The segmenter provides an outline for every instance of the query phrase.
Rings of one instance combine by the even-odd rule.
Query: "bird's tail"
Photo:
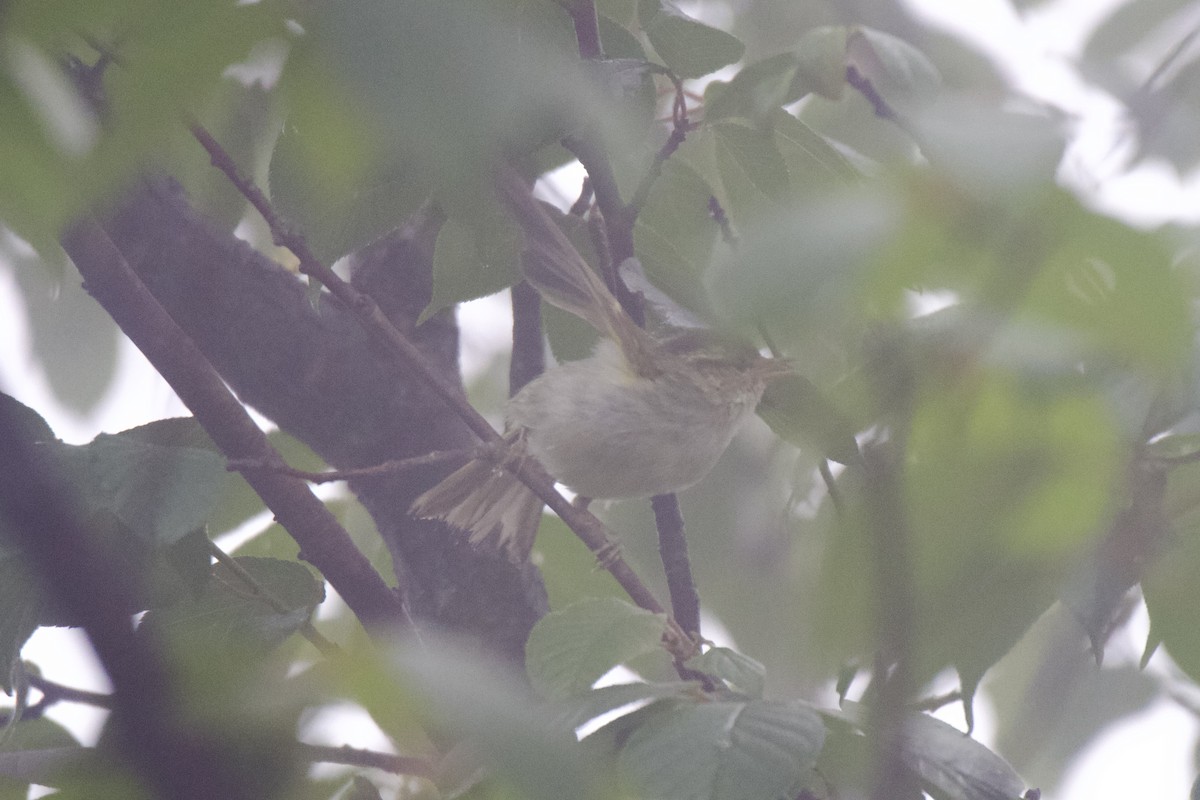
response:
[[[437,519],[469,534],[469,542],[499,551],[503,550],[514,563],[521,563],[529,558],[542,513],[542,501],[520,480],[501,466],[482,459],[474,459],[416,498],[409,511],[418,518]]]

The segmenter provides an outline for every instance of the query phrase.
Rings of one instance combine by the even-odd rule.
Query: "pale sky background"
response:
[[[1059,0],[1047,2],[1019,17],[1006,0],[908,0],[913,9],[991,55],[1019,88],[1079,115],[1078,134],[1060,168],[1060,179],[1102,210],[1142,225],[1200,221],[1200,177],[1181,184],[1167,167],[1148,165],[1124,175],[1119,156],[1122,145],[1119,107],[1104,95],[1086,88],[1069,67],[1095,23],[1105,17],[1118,0]],[[1186,798],[1194,776],[1193,754],[1199,729],[1194,716],[1164,700],[1137,717],[1108,730],[1075,763],[1059,792],[1044,800],[1126,800],[1130,798]],[[15,295],[16,287],[9,270],[0,270],[0,305],[11,307],[0,315],[0,387],[43,413],[57,433],[69,442],[83,443],[102,431],[115,432],[158,418],[188,413],[131,344],[122,348],[115,387],[91,416],[83,420],[59,407],[33,361],[22,314],[2,299]],[[73,630],[47,629],[38,632],[26,647],[23,655],[39,664],[49,678],[83,688],[108,689],[90,651]],[[463,309],[465,363],[478,362],[480,355],[494,351],[494,330],[506,330],[506,303],[485,300]],[[359,716],[338,713],[335,734],[326,743],[379,747],[382,741]],[[48,715],[79,731],[87,742],[93,741],[102,715],[91,708],[59,703]],[[1125,632],[1129,639],[1121,649],[1138,653],[1145,639],[1147,623],[1144,614]],[[989,710],[980,706],[977,738],[989,744]],[[1152,662],[1150,669],[1169,669],[1161,653]]]

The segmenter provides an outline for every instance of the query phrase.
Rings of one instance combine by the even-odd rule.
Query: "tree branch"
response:
[[[126,334],[168,382],[227,458],[282,464],[280,456],[188,336],[178,326],[151,295],[103,229],[89,220],[76,224],[63,238],[63,246],[83,275],[87,290],[101,303]],[[246,479],[301,548],[305,558],[321,571],[368,629],[379,634],[411,623],[399,596],[385,584],[334,517],[301,480],[270,470],[255,470],[244,473]]]

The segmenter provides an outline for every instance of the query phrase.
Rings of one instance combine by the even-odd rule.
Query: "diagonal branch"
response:
[[[418,374],[464,421],[483,441],[499,448],[504,446],[504,439],[469,403],[460,389],[451,385],[429,365],[422,353],[387,319],[373,299],[344,281],[315,257],[301,233],[284,222],[255,184],[241,173],[226,151],[200,125],[192,125],[192,132],[209,154],[214,166],[221,170],[267,221],[276,243],[291,250],[299,259],[301,272],[317,280],[352,313],[362,328],[390,357]],[[573,505],[555,488],[553,479],[529,459],[518,459],[523,462],[514,472],[547,506],[554,510],[601,561],[636,604],[655,613],[663,613],[664,609],[649,589],[616,551],[613,538],[600,520],[590,513]]]
[[[62,244],[84,277],[86,287],[168,382],[227,458],[282,464],[281,457],[189,337],[176,324],[141,281],[103,229],[93,221],[82,221],[67,233]],[[299,479],[268,469],[244,471],[245,478],[301,547],[305,558],[317,567],[344,599],[367,629],[378,633],[411,623],[399,595],[388,587],[323,503]]]

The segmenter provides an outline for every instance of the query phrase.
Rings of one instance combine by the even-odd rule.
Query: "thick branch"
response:
[[[104,231],[93,222],[81,222],[64,237],[63,245],[85,278],[86,287],[172,387],[227,458],[279,463],[283,461],[199,350],[147,290]],[[379,633],[406,624],[409,619],[398,596],[383,581],[331,513],[301,480],[270,470],[250,470],[243,475],[300,546],[304,557],[322,572],[367,628]]]

